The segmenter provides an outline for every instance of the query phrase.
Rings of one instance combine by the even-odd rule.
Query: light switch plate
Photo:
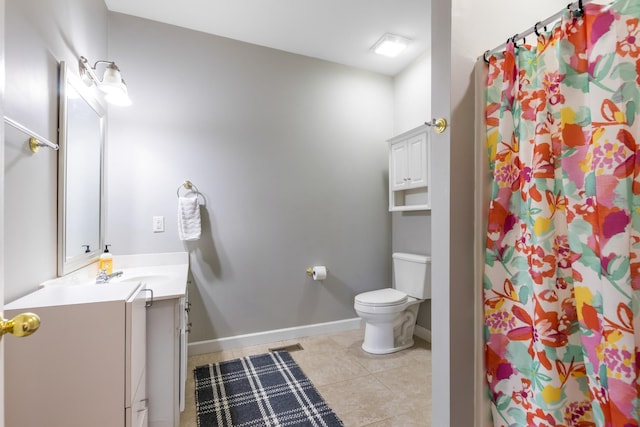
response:
[[[155,233],[159,232],[163,232],[165,231],[164,222],[164,217],[162,216],[154,216],[153,219],[153,232]]]

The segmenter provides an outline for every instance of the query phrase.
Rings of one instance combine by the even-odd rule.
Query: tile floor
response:
[[[193,370],[196,366],[267,352],[269,348],[300,343],[305,350],[290,352],[303,371],[307,375],[330,406],[343,421],[346,427],[431,427],[431,348],[429,343],[417,338],[413,347],[404,351],[387,355],[371,355],[361,349],[363,329],[337,333],[199,355],[189,357],[185,410],[181,416],[180,427],[196,427],[196,421]]]

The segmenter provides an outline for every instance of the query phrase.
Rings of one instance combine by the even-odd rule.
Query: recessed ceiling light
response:
[[[392,58],[396,56],[406,48],[410,41],[409,39],[393,34],[387,33],[380,38],[372,48],[375,53]]]

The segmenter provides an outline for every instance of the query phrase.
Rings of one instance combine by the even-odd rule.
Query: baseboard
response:
[[[358,329],[362,326],[362,320],[358,318],[343,320],[303,326],[255,333],[204,341],[194,342],[188,344],[188,355],[193,355],[202,354],[256,345],[271,343],[305,337]]]
[[[419,325],[416,325],[414,331],[414,335],[426,341],[431,342],[431,331]]]

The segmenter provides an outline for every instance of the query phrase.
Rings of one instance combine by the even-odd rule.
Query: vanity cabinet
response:
[[[124,427],[147,427],[146,352],[146,306],[147,293],[141,283],[44,287],[5,306],[5,315],[10,318],[22,312],[34,312],[41,318],[40,329],[26,339],[5,339],[5,421],[7,426]]]
[[[389,211],[430,210],[430,194],[429,190],[430,180],[430,147],[428,137],[428,127],[424,125],[388,140],[389,146]]]
[[[147,381],[149,393],[149,426],[154,427],[177,427],[180,423],[180,412],[184,410],[184,401],[187,361],[188,305],[186,294],[181,296],[154,300],[154,305],[148,311],[148,323],[147,336],[148,356],[147,363],[149,374]]]

